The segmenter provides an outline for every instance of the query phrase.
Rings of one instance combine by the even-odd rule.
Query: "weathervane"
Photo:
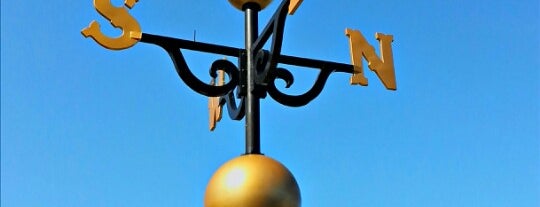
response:
[[[112,38],[102,34],[99,23],[94,21],[80,32],[86,37],[90,37],[103,47],[113,50],[120,50],[129,48],[140,42],[157,45],[165,50],[171,58],[179,76],[191,89],[209,98],[209,120],[210,130],[214,130],[222,115],[222,106],[226,105],[229,117],[234,120],[241,120],[245,118],[246,142],[245,154],[227,162],[214,173],[207,187],[204,200],[204,207],[227,206],[263,207],[276,206],[293,207],[300,206],[301,200],[300,192],[297,182],[289,170],[279,162],[261,154],[260,145],[260,100],[268,95],[278,102],[287,106],[298,107],[306,105],[320,94],[329,76],[334,72],[351,73],[350,84],[367,86],[368,82],[364,75],[362,60],[366,59],[370,70],[374,71],[385,87],[390,90],[396,90],[396,85],[391,44],[394,36],[378,33],[374,35],[380,44],[380,57],[376,54],[375,50],[358,30],[346,29],[345,34],[349,39],[352,65],[285,55],[281,54],[282,43],[285,23],[287,15],[293,15],[303,0],[283,0],[270,20],[259,35],[258,30],[258,12],[267,7],[271,0],[228,0],[231,5],[245,13],[245,48],[238,48],[192,41],[144,33],[135,18],[129,14],[129,9],[133,8],[139,0],[125,0],[125,7],[114,7],[109,0],[94,0],[94,8],[115,27],[122,30],[122,35]],[[192,50],[238,58],[237,65],[225,59],[215,60],[210,67],[211,82],[208,84],[198,79],[190,70],[180,49]],[[305,67],[319,70],[319,74],[312,88],[302,95],[288,95],[276,89],[275,80],[280,79],[286,82],[286,89],[295,82],[292,73],[277,64]],[[268,42],[271,50],[262,49]],[[227,73],[227,82],[224,81]]]

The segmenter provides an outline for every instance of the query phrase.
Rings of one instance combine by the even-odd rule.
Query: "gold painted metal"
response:
[[[262,10],[268,6],[272,1],[273,0],[228,0],[230,4],[231,4],[236,8],[240,10],[243,10],[243,5],[247,3],[256,3],[260,6],[261,10]]]
[[[208,110],[209,108],[209,127],[210,131],[214,131],[218,122],[222,119],[222,111],[223,111],[222,107],[219,103],[219,97],[209,97]],[[224,85],[225,78],[224,77],[224,71],[220,70],[218,70],[217,84],[215,79],[211,80],[211,85],[220,86]]]
[[[98,22],[92,21],[88,27],[83,29],[81,32],[83,36],[92,38],[99,44],[107,49],[118,50],[126,49],[136,44],[141,38],[142,34],[141,29],[136,19],[131,16],[126,8],[122,7],[116,7],[111,4],[110,0],[94,0],[94,6],[99,13],[109,21],[116,28],[122,29],[122,33],[119,37],[113,38],[107,36],[102,33]],[[131,9],[139,0],[125,0],[125,6]]]
[[[295,12],[299,7],[303,1],[304,0],[292,0],[290,1],[289,10],[289,15],[293,15]]]
[[[359,84],[364,86],[368,85],[368,81],[363,72],[362,57],[368,61],[368,67],[377,74],[378,77],[386,88],[390,90],[396,90],[397,88],[396,83],[392,49],[391,44],[393,40],[393,36],[380,33],[376,33],[376,39],[379,41],[380,45],[381,58],[378,57],[373,46],[369,45],[364,36],[358,30],[346,29],[345,34],[349,37],[350,43],[350,48],[352,63],[354,66],[354,73],[351,79],[351,84],[355,85]]]
[[[280,163],[263,155],[251,154],[238,157],[229,161],[220,167],[211,178],[207,187],[204,200],[204,207],[299,207],[301,203],[300,191],[297,183],[293,176],[287,168]]]

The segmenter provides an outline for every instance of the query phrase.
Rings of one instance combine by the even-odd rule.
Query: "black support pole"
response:
[[[260,9],[259,5],[255,3],[247,3],[243,6],[245,14],[245,46],[247,54],[247,82],[248,84],[245,110],[246,118],[246,154],[261,154],[260,145],[260,97],[258,97],[255,91],[256,85],[255,81],[257,77],[255,55],[251,49],[253,44],[258,37],[258,13]]]

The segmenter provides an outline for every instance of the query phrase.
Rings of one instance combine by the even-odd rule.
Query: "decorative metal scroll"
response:
[[[374,47],[370,45],[358,30],[346,29],[345,34],[349,39],[352,65],[284,55],[281,54],[284,30],[287,14],[293,14],[302,2],[302,0],[283,0],[280,5],[251,48],[250,54],[255,54],[256,66],[255,64],[256,78],[254,83],[246,83],[246,58],[247,51],[243,49],[179,39],[143,33],[136,19],[129,14],[129,10],[135,5],[138,0],[125,0],[125,7],[114,7],[109,0],[94,0],[95,9],[104,17],[110,21],[113,26],[122,30],[122,35],[114,38],[108,37],[101,32],[99,23],[94,22],[80,32],[86,37],[90,37],[103,47],[114,50],[121,50],[131,47],[139,42],[154,44],[164,49],[169,55],[180,78],[193,90],[205,96],[212,97],[209,102],[211,129],[215,128],[215,124],[221,117],[222,106],[226,104],[229,116],[232,120],[241,120],[245,115],[245,101],[246,93],[256,93],[263,99],[267,94],[281,104],[294,107],[304,106],[317,97],[322,91],[330,75],[335,72],[352,73],[351,84],[356,85],[368,85],[363,72],[362,61],[367,60],[369,68],[374,71],[387,89],[396,90],[396,85],[392,50],[391,45],[393,39],[392,35],[376,33],[376,38],[380,44],[380,58],[375,52]],[[227,60],[216,60],[210,65],[209,75],[213,81],[209,84],[198,79],[191,71],[182,53],[183,49],[224,55],[238,58],[238,66]],[[278,64],[297,66],[319,70],[319,74],[311,89],[300,95],[287,95],[276,88],[275,82],[279,79],[286,82],[286,89],[294,83],[294,77],[289,71],[283,68],[278,68]],[[255,90],[261,91],[247,91],[246,84],[255,84]],[[272,38],[269,51],[261,49]],[[223,77],[226,73],[229,80],[225,83]],[[220,81],[215,81],[217,77]]]
[[[265,86],[269,80],[268,74],[271,70],[275,70],[277,66],[278,62],[278,58],[281,52],[285,22],[289,9],[290,1],[283,1],[259,37],[254,43],[252,49],[253,54],[257,54],[257,62],[262,64],[258,64],[257,71],[257,78],[256,83],[259,85]],[[270,52],[259,52],[269,39],[271,35],[272,37],[271,49]]]
[[[210,126],[210,130],[214,130],[216,124],[221,118],[221,107],[225,104],[227,104],[228,113],[231,119],[236,120],[240,120],[245,116],[244,107],[244,97],[241,97],[239,105],[237,105],[234,96],[234,89],[240,85],[240,71],[232,62],[225,60],[218,60],[213,63],[210,69],[210,75],[213,81],[209,85],[198,79],[190,70],[181,52],[181,49],[187,49],[238,57],[242,63],[243,54],[243,50],[235,48],[197,42],[178,39],[142,33],[141,42],[149,43],[157,45],[161,47],[168,52],[174,64],[179,77],[193,90],[205,96],[214,97],[209,100]],[[218,76],[217,70],[222,71],[228,75],[229,79],[229,83],[223,84],[223,73]],[[217,82],[214,81],[217,77]]]
[[[268,92],[271,97],[278,102],[284,105],[294,107],[298,107],[306,105],[317,97],[321,93],[328,78],[333,71],[331,70],[321,70],[314,84],[310,90],[305,93],[301,95],[288,95],[281,92],[276,88],[275,84],[275,80],[280,79],[284,80],[286,83],[286,88],[289,88],[294,82],[294,78],[291,72],[282,68],[278,68],[272,73],[271,80],[268,85]]]

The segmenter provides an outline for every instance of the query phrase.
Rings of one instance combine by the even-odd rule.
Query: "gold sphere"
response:
[[[273,0],[229,0],[229,3],[233,5],[235,7],[240,10],[243,10],[243,5],[250,2],[255,3],[259,5],[261,10],[262,10],[268,6],[272,1]]]
[[[300,191],[297,182],[289,170],[279,162],[263,155],[252,155],[245,155],[232,159],[220,167],[214,174],[210,180],[205,192],[204,207],[299,207],[301,202]]]

